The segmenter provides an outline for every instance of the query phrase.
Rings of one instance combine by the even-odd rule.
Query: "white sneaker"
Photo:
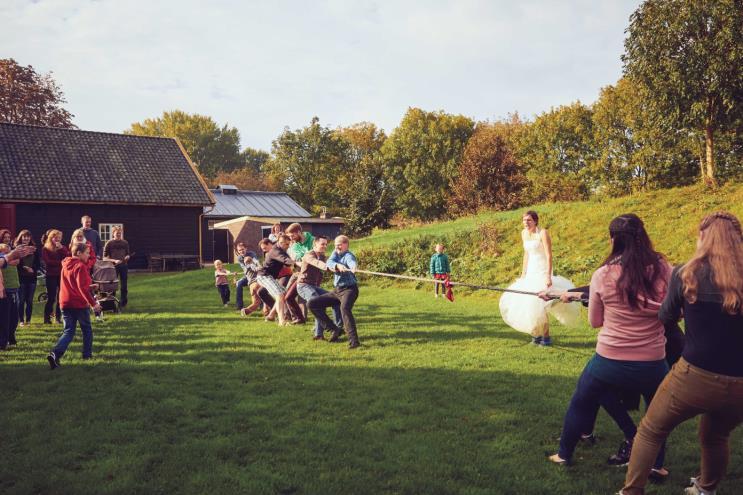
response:
[[[690,480],[691,486],[686,488],[684,492],[687,495],[716,495],[716,490],[710,491],[705,491],[700,488],[697,483],[697,478],[693,476]]]

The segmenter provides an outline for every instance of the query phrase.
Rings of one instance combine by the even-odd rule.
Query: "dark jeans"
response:
[[[358,339],[355,319],[352,312],[353,306],[359,295],[359,290],[357,285],[354,286],[337,288],[330,292],[318,296],[307,302],[308,306],[311,311],[320,322],[322,327],[334,331],[338,329],[337,325],[330,320],[326,313],[326,308],[340,304],[340,309],[344,327],[349,336],[349,340],[353,342]]]
[[[62,312],[64,324],[63,332],[55,346],[52,350],[57,359],[61,358],[74,338],[77,324],[79,322],[83,338],[83,358],[88,358],[92,357],[92,347],[93,337],[90,316],[90,311],[87,307],[83,309],[63,309]]]
[[[27,282],[21,281],[18,293],[18,304],[17,309],[18,313],[18,317],[21,322],[30,322],[32,314],[35,291],[37,285],[35,280],[31,282]]]
[[[7,312],[5,318],[5,323],[4,327],[0,328],[0,348],[16,344],[16,330],[19,322],[18,315],[18,289],[5,289],[6,296],[4,299],[7,305]]]
[[[220,295],[222,302],[222,304],[228,304],[230,299],[230,289],[228,284],[223,284],[225,285],[217,285],[216,287]]]
[[[297,293],[308,303],[314,298],[329,293],[325,289],[309,284],[297,284]],[[334,316],[335,322],[338,327],[342,327],[342,317],[340,313],[340,300],[337,304],[331,306]],[[323,337],[323,329],[320,320],[316,319],[314,329],[314,336]]]
[[[120,287],[120,296],[119,300],[122,307],[127,305],[128,299],[128,264],[117,264],[116,267],[116,271],[119,277]]]
[[[47,295],[47,299],[44,311],[44,321],[51,320],[52,316],[55,315],[57,320],[61,320],[61,312],[58,301],[60,282],[60,276],[47,276],[45,280]]]
[[[11,310],[11,305],[7,296],[0,299],[0,349],[6,349],[8,342],[9,318],[9,313]]]
[[[242,277],[237,283],[236,288],[236,306],[238,310],[242,309],[244,306],[244,299],[243,292],[245,287],[248,286],[248,281],[246,277]]]
[[[662,375],[650,377],[644,383],[636,382],[621,384],[610,384],[598,379],[585,368],[579,379],[573,396],[565,416],[558,454],[561,458],[567,460],[571,459],[581,434],[593,431],[593,427],[600,407],[604,407],[623,432],[627,439],[633,439],[636,433],[636,427],[618,397],[618,387],[625,387],[629,390],[639,392],[645,400],[647,408],[650,403],[662,379]],[[663,466],[665,451],[665,444],[657,456],[655,467],[659,468]]]

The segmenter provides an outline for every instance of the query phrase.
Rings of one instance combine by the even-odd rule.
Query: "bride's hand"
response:
[[[545,280],[545,284],[547,288],[550,288],[552,285],[552,281],[551,276],[546,276]]]

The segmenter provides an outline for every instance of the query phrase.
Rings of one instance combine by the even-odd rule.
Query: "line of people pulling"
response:
[[[262,307],[266,321],[278,321],[279,325],[302,324],[307,320],[302,304],[315,316],[313,340],[325,340],[325,331],[330,333],[329,342],[339,342],[343,334],[347,334],[349,349],[361,346],[352,309],[360,293],[354,272],[357,266],[357,259],[349,249],[349,238],[342,235],[335,238],[333,251],[328,258],[326,254],[329,242],[327,237],[314,235],[303,231],[299,223],[290,224],[284,233],[274,231],[271,237],[262,239],[258,245],[264,256],[264,263],[259,265],[256,253],[248,250],[243,242],[236,246],[237,260],[243,271],[243,277],[236,282],[236,301],[238,310],[245,317]],[[221,260],[215,260],[216,285],[224,305],[229,305],[229,271],[225,270]],[[333,290],[327,291],[321,287],[325,272],[333,273]],[[251,296],[251,305],[244,306],[243,293],[246,286]],[[329,307],[333,312],[333,320],[326,314]]]

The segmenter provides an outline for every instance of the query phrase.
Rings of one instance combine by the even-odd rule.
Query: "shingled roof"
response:
[[[183,206],[205,206],[214,204],[214,200],[202,179],[177,141],[171,138],[146,137],[35,126],[0,123],[0,200],[7,202],[59,202]]]

